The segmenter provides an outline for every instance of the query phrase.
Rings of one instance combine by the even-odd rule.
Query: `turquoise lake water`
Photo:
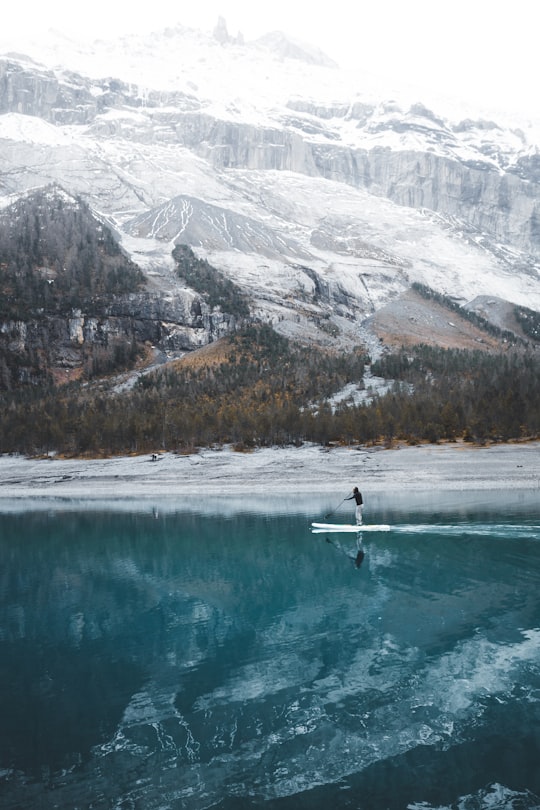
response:
[[[224,498],[198,503],[178,502],[90,505],[65,503],[0,505],[0,808],[226,809],[247,808],[319,809],[540,808],[540,491],[522,493],[447,493],[372,499],[364,520],[392,525],[388,533],[311,535],[309,521],[320,520],[333,504],[318,496],[305,503],[268,497],[250,511]],[[352,510],[342,509],[331,520],[351,521]]]

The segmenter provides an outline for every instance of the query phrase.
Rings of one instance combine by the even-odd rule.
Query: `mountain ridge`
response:
[[[64,44],[60,66],[54,48],[26,57],[0,56],[0,189],[4,205],[22,192],[54,182],[79,195],[113,228],[127,254],[145,271],[149,289],[183,300],[186,293],[173,271],[172,249],[183,241],[252,298],[253,313],[286,334],[328,342],[352,346],[367,336],[368,319],[419,281],[467,305],[481,294],[540,310],[539,148],[532,127],[507,127],[495,121],[461,117],[453,120],[419,102],[393,101],[349,82],[335,65],[290,58],[281,37],[248,44],[222,30],[218,39],[181,26],[145,37],[132,37],[116,43],[96,43],[93,51]]]

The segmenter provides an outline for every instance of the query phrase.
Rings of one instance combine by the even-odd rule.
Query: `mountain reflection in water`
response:
[[[389,533],[358,536],[312,535],[308,529],[311,516],[278,511],[213,516],[175,507],[131,511],[63,508],[0,513],[0,805],[4,808],[61,807],[219,808],[438,807],[537,807],[540,802],[539,742],[540,708],[540,523],[535,492],[500,506],[497,501],[466,509],[387,507],[380,519],[392,525]]]

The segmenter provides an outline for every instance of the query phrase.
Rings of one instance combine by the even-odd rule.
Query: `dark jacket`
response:
[[[345,499],[346,500],[350,500],[355,499],[357,505],[362,505],[363,501],[361,493],[358,491],[359,492],[354,492],[350,497]]]

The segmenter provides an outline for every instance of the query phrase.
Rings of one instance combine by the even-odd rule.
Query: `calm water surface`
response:
[[[312,536],[308,521],[321,518],[332,504],[316,498],[307,510],[275,499],[251,513],[217,500],[202,513],[187,502],[84,508],[71,504],[11,506],[0,513],[0,808],[124,808],[125,809],[342,808],[540,808],[540,492],[512,495],[446,496],[375,502],[365,520],[391,523],[392,531],[382,534]],[[357,568],[359,541],[365,556]]]

